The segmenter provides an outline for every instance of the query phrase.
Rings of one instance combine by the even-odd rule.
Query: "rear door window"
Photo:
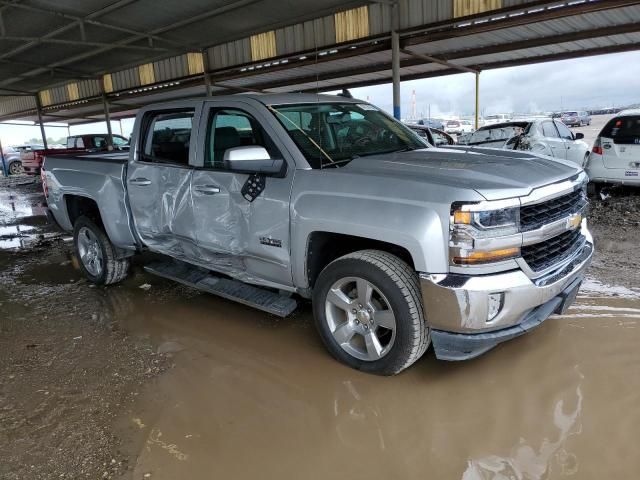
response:
[[[561,138],[565,139],[566,140],[574,140],[574,138],[573,134],[570,129],[563,124],[563,123],[555,121],[554,123],[558,130],[560,134]]]
[[[193,125],[194,109],[187,110],[152,112],[147,115],[145,119],[146,128],[145,139],[142,151],[142,160],[150,162],[173,164],[187,166],[189,162],[190,142]]]
[[[544,137],[549,138],[560,138],[560,136],[553,122],[549,121],[546,121],[542,123],[542,129]]]
[[[606,125],[601,134],[602,137],[609,138],[613,140],[615,144],[633,144],[640,145],[640,115],[636,116],[629,116],[614,118]]]

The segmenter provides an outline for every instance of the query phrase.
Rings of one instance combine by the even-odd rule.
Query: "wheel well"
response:
[[[65,200],[68,216],[71,224],[74,225],[76,220],[81,216],[86,216],[96,223],[96,224],[101,226],[102,224],[100,212],[97,204],[94,200],[86,197],[74,195],[65,195]]]
[[[350,235],[327,232],[313,232],[309,237],[307,245],[307,254],[306,263],[307,275],[309,282],[309,288],[313,288],[316,280],[321,271],[331,262],[340,257],[356,251],[368,249],[380,250],[395,255],[407,263],[411,268],[415,269],[411,255],[406,248],[393,244],[381,241]]]

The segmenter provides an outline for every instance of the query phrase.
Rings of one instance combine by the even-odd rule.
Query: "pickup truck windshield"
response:
[[[376,108],[368,104],[342,103],[311,103],[309,104],[283,105],[269,107],[304,155],[312,168],[322,168],[342,165],[358,157],[427,148],[429,144],[423,141],[411,131]]]

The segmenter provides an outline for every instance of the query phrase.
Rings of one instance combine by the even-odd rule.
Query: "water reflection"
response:
[[[554,465],[559,466],[562,475],[573,475],[577,473],[579,463],[576,455],[567,451],[564,446],[570,436],[582,434],[582,426],[579,420],[582,412],[583,396],[581,387],[579,383],[574,393],[563,399],[558,400],[552,413],[553,424],[558,428],[558,434],[555,440],[544,438],[538,449],[528,443],[524,438],[520,438],[518,443],[507,456],[490,455],[482,458],[470,460],[466,469],[462,476],[462,480],[541,480],[545,478]],[[574,404],[574,408],[565,413],[565,399],[569,405]],[[579,378],[585,378],[578,371]],[[544,423],[544,418],[539,420]]]

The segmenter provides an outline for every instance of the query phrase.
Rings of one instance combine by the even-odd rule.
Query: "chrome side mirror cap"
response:
[[[266,149],[261,146],[241,146],[232,148],[226,150],[223,157],[225,168],[232,171],[242,173],[253,173],[276,174],[281,173],[283,169],[284,163],[284,159],[272,159]]]

